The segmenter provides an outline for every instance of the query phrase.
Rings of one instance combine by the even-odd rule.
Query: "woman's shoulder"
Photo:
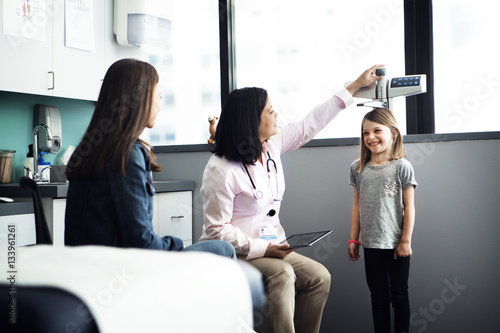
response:
[[[146,148],[140,141],[135,141],[132,146],[132,150],[143,151],[147,153]]]
[[[130,158],[135,157],[148,156],[147,148],[138,141],[135,141],[132,146],[130,153]]]
[[[209,160],[207,164],[203,173],[203,187],[210,187],[214,186],[218,187],[223,186],[224,189],[226,189],[233,186],[242,175],[237,173],[241,171],[241,163],[231,161],[225,158],[216,155],[212,155]]]
[[[229,171],[229,172],[237,168],[241,165],[241,163],[233,161],[231,161],[224,157],[218,156],[214,154],[210,158],[207,163],[206,168],[207,169],[215,169]]]
[[[149,155],[146,147],[145,147],[138,141],[133,143],[130,151],[126,167],[127,169],[132,168],[138,167],[141,169],[150,169],[149,163],[150,165]]]

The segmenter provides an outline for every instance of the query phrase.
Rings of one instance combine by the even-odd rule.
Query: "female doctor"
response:
[[[229,95],[223,106],[216,132],[214,154],[208,162],[203,175],[201,191],[204,210],[204,223],[201,240],[217,239],[230,242],[235,248],[239,258],[244,258],[262,273],[266,284],[267,302],[264,314],[264,324],[267,332],[319,332],[323,309],[328,296],[330,285],[330,274],[322,264],[297,253],[287,245],[279,245],[286,237],[278,216],[285,186],[282,164],[280,156],[289,151],[297,149],[309,141],[343,109],[353,103],[352,94],[360,88],[372,84],[381,77],[375,76],[375,70],[383,65],[376,65],[363,72],[359,78],[325,102],[316,107],[302,121],[278,128],[276,122],[277,114],[265,90],[260,88],[246,88],[235,90]]]

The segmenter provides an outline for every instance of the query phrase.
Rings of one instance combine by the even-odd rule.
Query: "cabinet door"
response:
[[[49,84],[49,79],[51,85],[52,59],[52,0],[45,0],[46,8],[38,8],[30,19],[22,13],[22,1],[12,1],[4,0],[0,5],[0,25],[2,29],[0,36],[0,90],[43,95],[52,95]],[[4,22],[5,16],[9,17],[8,21]],[[9,12],[4,14],[4,7]]]
[[[0,244],[3,250],[7,248],[2,245],[8,245],[8,241],[14,237],[15,241],[14,242],[15,246],[22,246],[36,244],[36,236],[35,221],[34,214],[22,214],[16,215],[0,216]],[[14,225],[14,232],[9,231],[8,227]]]
[[[181,192],[169,192],[156,194],[158,195],[158,216],[159,230],[158,232],[159,236],[171,235],[182,239],[188,245],[192,243],[192,191],[183,191]]]
[[[67,33],[73,29],[78,29],[76,20],[65,22],[65,15],[64,4],[61,9],[54,8],[53,56],[54,86],[53,92],[54,96],[96,101],[101,87],[102,80],[104,77],[104,43],[105,11],[106,3],[101,0],[93,0],[93,15],[92,19],[93,31],[93,43],[94,49],[91,51],[68,47],[66,43]]]
[[[64,240],[65,222],[66,198],[61,198],[59,199],[54,199],[52,205],[53,203],[53,215],[52,219],[53,231],[53,246],[64,246]]]
[[[64,246],[65,219],[66,199],[64,198],[42,198],[42,203],[44,211],[48,226],[49,232],[51,235],[54,246]]]

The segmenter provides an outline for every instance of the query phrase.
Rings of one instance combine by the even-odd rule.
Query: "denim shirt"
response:
[[[65,223],[65,245],[99,245],[179,251],[183,249],[183,243],[181,239],[171,236],[160,237],[154,233],[152,224],[153,212],[153,198],[155,191],[152,182],[151,163],[146,149],[140,142],[135,142],[132,147],[124,175],[119,172],[112,172],[106,171],[104,176],[98,179],[70,181],[68,190]]]

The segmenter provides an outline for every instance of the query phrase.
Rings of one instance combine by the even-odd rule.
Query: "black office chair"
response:
[[[7,297],[12,290],[10,285],[0,285],[0,307],[3,313],[0,317],[0,332],[7,333],[30,333],[63,332],[100,333],[97,325],[88,307],[76,296],[66,291],[56,287],[36,286],[15,286],[15,296]],[[10,302],[15,299],[15,303]]]
[[[40,194],[39,190],[38,185],[34,180],[28,177],[24,176],[19,179],[20,186],[24,189],[29,189],[32,193],[34,210],[35,220],[36,240],[36,244],[53,244],[52,239],[49,232],[48,227],[43,208]]]
[[[0,297],[0,308],[5,309],[5,313],[0,320],[0,332],[24,333],[49,332],[58,332],[67,331],[71,326],[71,331],[86,333],[99,333],[96,321],[83,301],[68,291],[59,288],[47,286],[31,286],[15,285],[15,311],[11,313],[11,299],[7,297]],[[36,245],[43,244],[53,244],[49,231],[37,182],[28,177],[20,177],[19,181],[21,188],[31,190],[33,199],[36,235]],[[4,282],[0,287],[0,295],[10,295],[12,286]],[[14,314],[15,324],[11,323],[11,314]]]

